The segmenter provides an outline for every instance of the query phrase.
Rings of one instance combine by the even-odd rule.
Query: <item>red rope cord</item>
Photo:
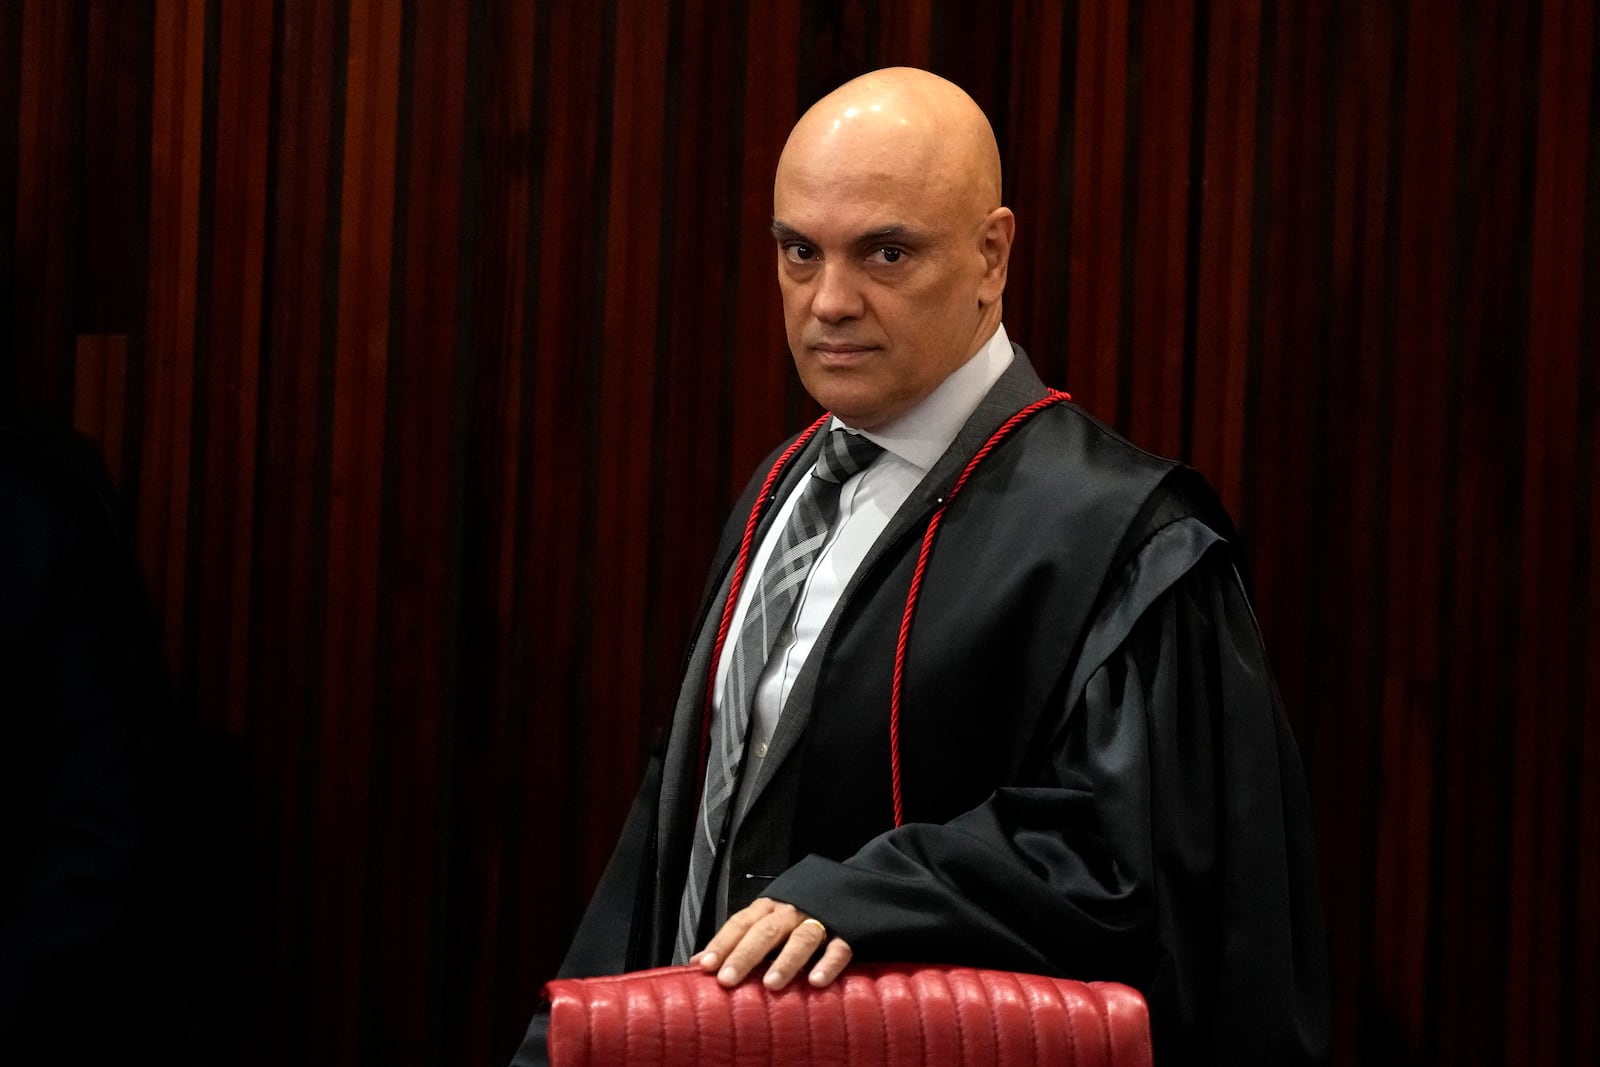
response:
[[[735,608],[737,604],[748,564],[754,534],[764,507],[780,474],[790,459],[831,419],[831,413],[825,413],[805,430],[779,457],[766,477],[749,514],[734,567],[730,590],[722,612],[709,664],[703,708],[698,759],[700,788],[703,788],[717,672]]]
[[[903,695],[903,680],[911,624],[931,550],[944,513],[979,463],[1020,424],[1041,410],[1071,398],[1067,392],[1052,390],[1048,396],[1018,411],[996,430],[968,462],[931,517],[924,536],[907,597],[897,642],[891,692],[890,737],[894,826],[903,826],[903,797],[901,767],[900,726]]]

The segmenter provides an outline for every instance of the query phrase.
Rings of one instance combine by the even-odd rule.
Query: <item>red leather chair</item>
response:
[[[993,1065],[997,1067],[1150,1067],[1152,1057],[1146,1005],[1138,991],[1116,983],[1076,981],[958,966],[854,965],[830,987],[818,990],[798,981],[777,994],[750,980],[729,991],[696,967],[672,967],[608,977],[552,981],[544,990],[552,1005],[548,1040],[552,1067],[731,1067],[814,1064],[836,1067],[908,1067],[926,1065]]]

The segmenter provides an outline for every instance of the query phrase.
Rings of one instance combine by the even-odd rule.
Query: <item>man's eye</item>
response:
[[[880,262],[890,264],[898,263],[905,254],[904,250],[892,247],[886,247],[875,250],[871,255]]]
[[[783,245],[783,251],[787,260],[794,263],[807,263],[813,260],[816,255],[815,249],[808,245],[793,243]]]

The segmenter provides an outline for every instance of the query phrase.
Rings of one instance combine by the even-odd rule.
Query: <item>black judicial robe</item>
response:
[[[1327,1058],[1329,996],[1308,806],[1301,767],[1233,559],[1230,524],[1210,490],[1194,472],[1137,450],[1075,406],[1057,403],[1028,419],[982,461],[943,517],[911,631],[901,724],[905,825],[893,828],[888,719],[895,640],[926,522],[971,456],[1006,418],[1046,393],[1022,352],[888,527],[851,582],[794,688],[744,823],[726,849],[732,910],[761,895],[793,903],[852,944],[856,959],[938,961],[1130,983],[1148,997],[1158,1063],[1315,1063]],[[765,465],[731,519],[662,765],[653,767],[561,972],[565,975],[611,973],[668,963],[697,795],[696,746],[709,643],[728,585],[727,568]],[[790,462],[783,492],[811,465],[815,441]]]

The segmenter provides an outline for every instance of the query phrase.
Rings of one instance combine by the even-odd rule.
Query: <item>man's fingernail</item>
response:
[[[730,966],[722,969],[718,976],[719,981],[727,983],[733,983],[737,977],[735,970]]]
[[[780,987],[781,983],[781,976],[777,971],[769,970],[763,980],[764,985],[770,989],[776,989]]]
[[[825,979],[824,973],[820,967],[812,971],[809,976],[810,982],[815,985],[819,985],[823,983]]]
[[[704,967],[710,967],[714,966],[717,960],[716,954],[708,950],[704,952],[697,958],[695,962]]]

